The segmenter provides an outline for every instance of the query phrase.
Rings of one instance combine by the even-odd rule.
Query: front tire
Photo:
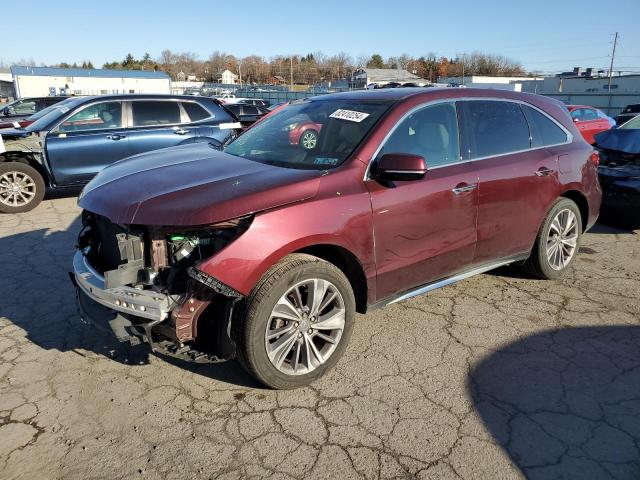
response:
[[[579,248],[582,231],[582,221],[580,211],[575,202],[565,197],[557,200],[545,218],[537,237],[531,255],[524,265],[525,270],[534,276],[543,279],[555,279],[561,276],[575,260]]]
[[[6,163],[0,163],[0,212],[5,213],[20,213],[29,211],[33,209],[43,200],[45,192],[45,183],[38,171],[29,165],[18,162],[8,162]]]
[[[294,254],[286,257],[267,272],[245,301],[236,320],[238,327],[237,346],[239,360],[246,370],[264,385],[276,389],[292,389],[310,384],[335,365],[344,352],[351,334],[355,307],[353,290],[345,275],[335,266],[319,258],[304,254]]]

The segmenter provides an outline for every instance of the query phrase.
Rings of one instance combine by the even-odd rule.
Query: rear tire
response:
[[[33,209],[43,200],[45,193],[45,183],[39,172],[34,168],[29,165],[19,162],[9,162],[5,163],[0,163],[0,212],[5,213],[20,213],[29,211]]]
[[[305,386],[319,378],[335,364],[343,354],[351,334],[355,307],[354,295],[349,281],[337,267],[319,258],[304,254],[294,254],[286,257],[268,271],[245,300],[236,317],[236,342],[239,361],[249,373],[266,386],[276,389],[290,389]]]
[[[526,271],[537,278],[546,279],[555,279],[561,276],[574,261],[578,253],[582,231],[582,221],[579,208],[572,200],[565,198],[560,198],[554,204],[544,220],[537,237],[530,257],[523,266]]]

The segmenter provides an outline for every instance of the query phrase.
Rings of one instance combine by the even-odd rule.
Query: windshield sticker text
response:
[[[331,119],[332,118],[340,119],[359,123],[365,119],[371,114],[367,113],[361,112],[343,109],[339,109],[330,115]]]

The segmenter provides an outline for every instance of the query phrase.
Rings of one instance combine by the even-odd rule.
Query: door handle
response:
[[[535,174],[535,175],[539,177],[548,176],[554,173],[556,171],[555,170],[544,167],[542,167],[536,171]]]
[[[452,191],[455,195],[459,195],[463,193],[469,192],[474,190],[477,188],[478,184],[471,184],[461,183],[452,189]]]
[[[189,130],[180,128],[174,130],[174,134],[183,135],[189,132]]]
[[[125,135],[117,134],[110,134],[105,136],[107,137],[105,138],[112,140],[119,140],[125,138]]]

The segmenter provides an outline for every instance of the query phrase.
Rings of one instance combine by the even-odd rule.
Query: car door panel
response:
[[[525,152],[476,161],[479,181],[478,200],[477,246],[473,263],[480,264],[530,251],[542,221],[556,195],[558,188],[558,164],[557,157],[544,148]]]
[[[66,186],[86,183],[96,174],[106,166],[129,155],[128,137],[122,121],[122,102],[99,102],[95,104],[85,105],[78,111],[73,112],[55,129],[47,134],[45,145],[46,154],[56,185],[61,186]],[[107,127],[104,120],[98,115],[103,115],[110,108],[110,120],[111,124]]]
[[[425,179],[411,182],[397,182],[392,189],[372,181],[368,182],[372,205],[377,271],[376,289],[378,299],[386,298],[395,293],[413,288],[463,270],[472,263],[476,241],[477,190],[473,189],[457,194],[452,191],[457,187],[477,185],[477,175],[472,164],[464,163],[426,171]]]
[[[427,172],[422,179],[413,181],[379,182],[372,180],[367,182],[371,197],[377,271],[376,291],[378,299],[440,279],[467,268],[473,260],[476,238],[477,192],[477,175],[473,164],[460,162],[458,139],[457,115],[454,103],[446,102],[440,104],[421,106],[406,115],[394,129],[378,154],[378,158],[385,154],[396,153],[418,155],[426,158]]]

